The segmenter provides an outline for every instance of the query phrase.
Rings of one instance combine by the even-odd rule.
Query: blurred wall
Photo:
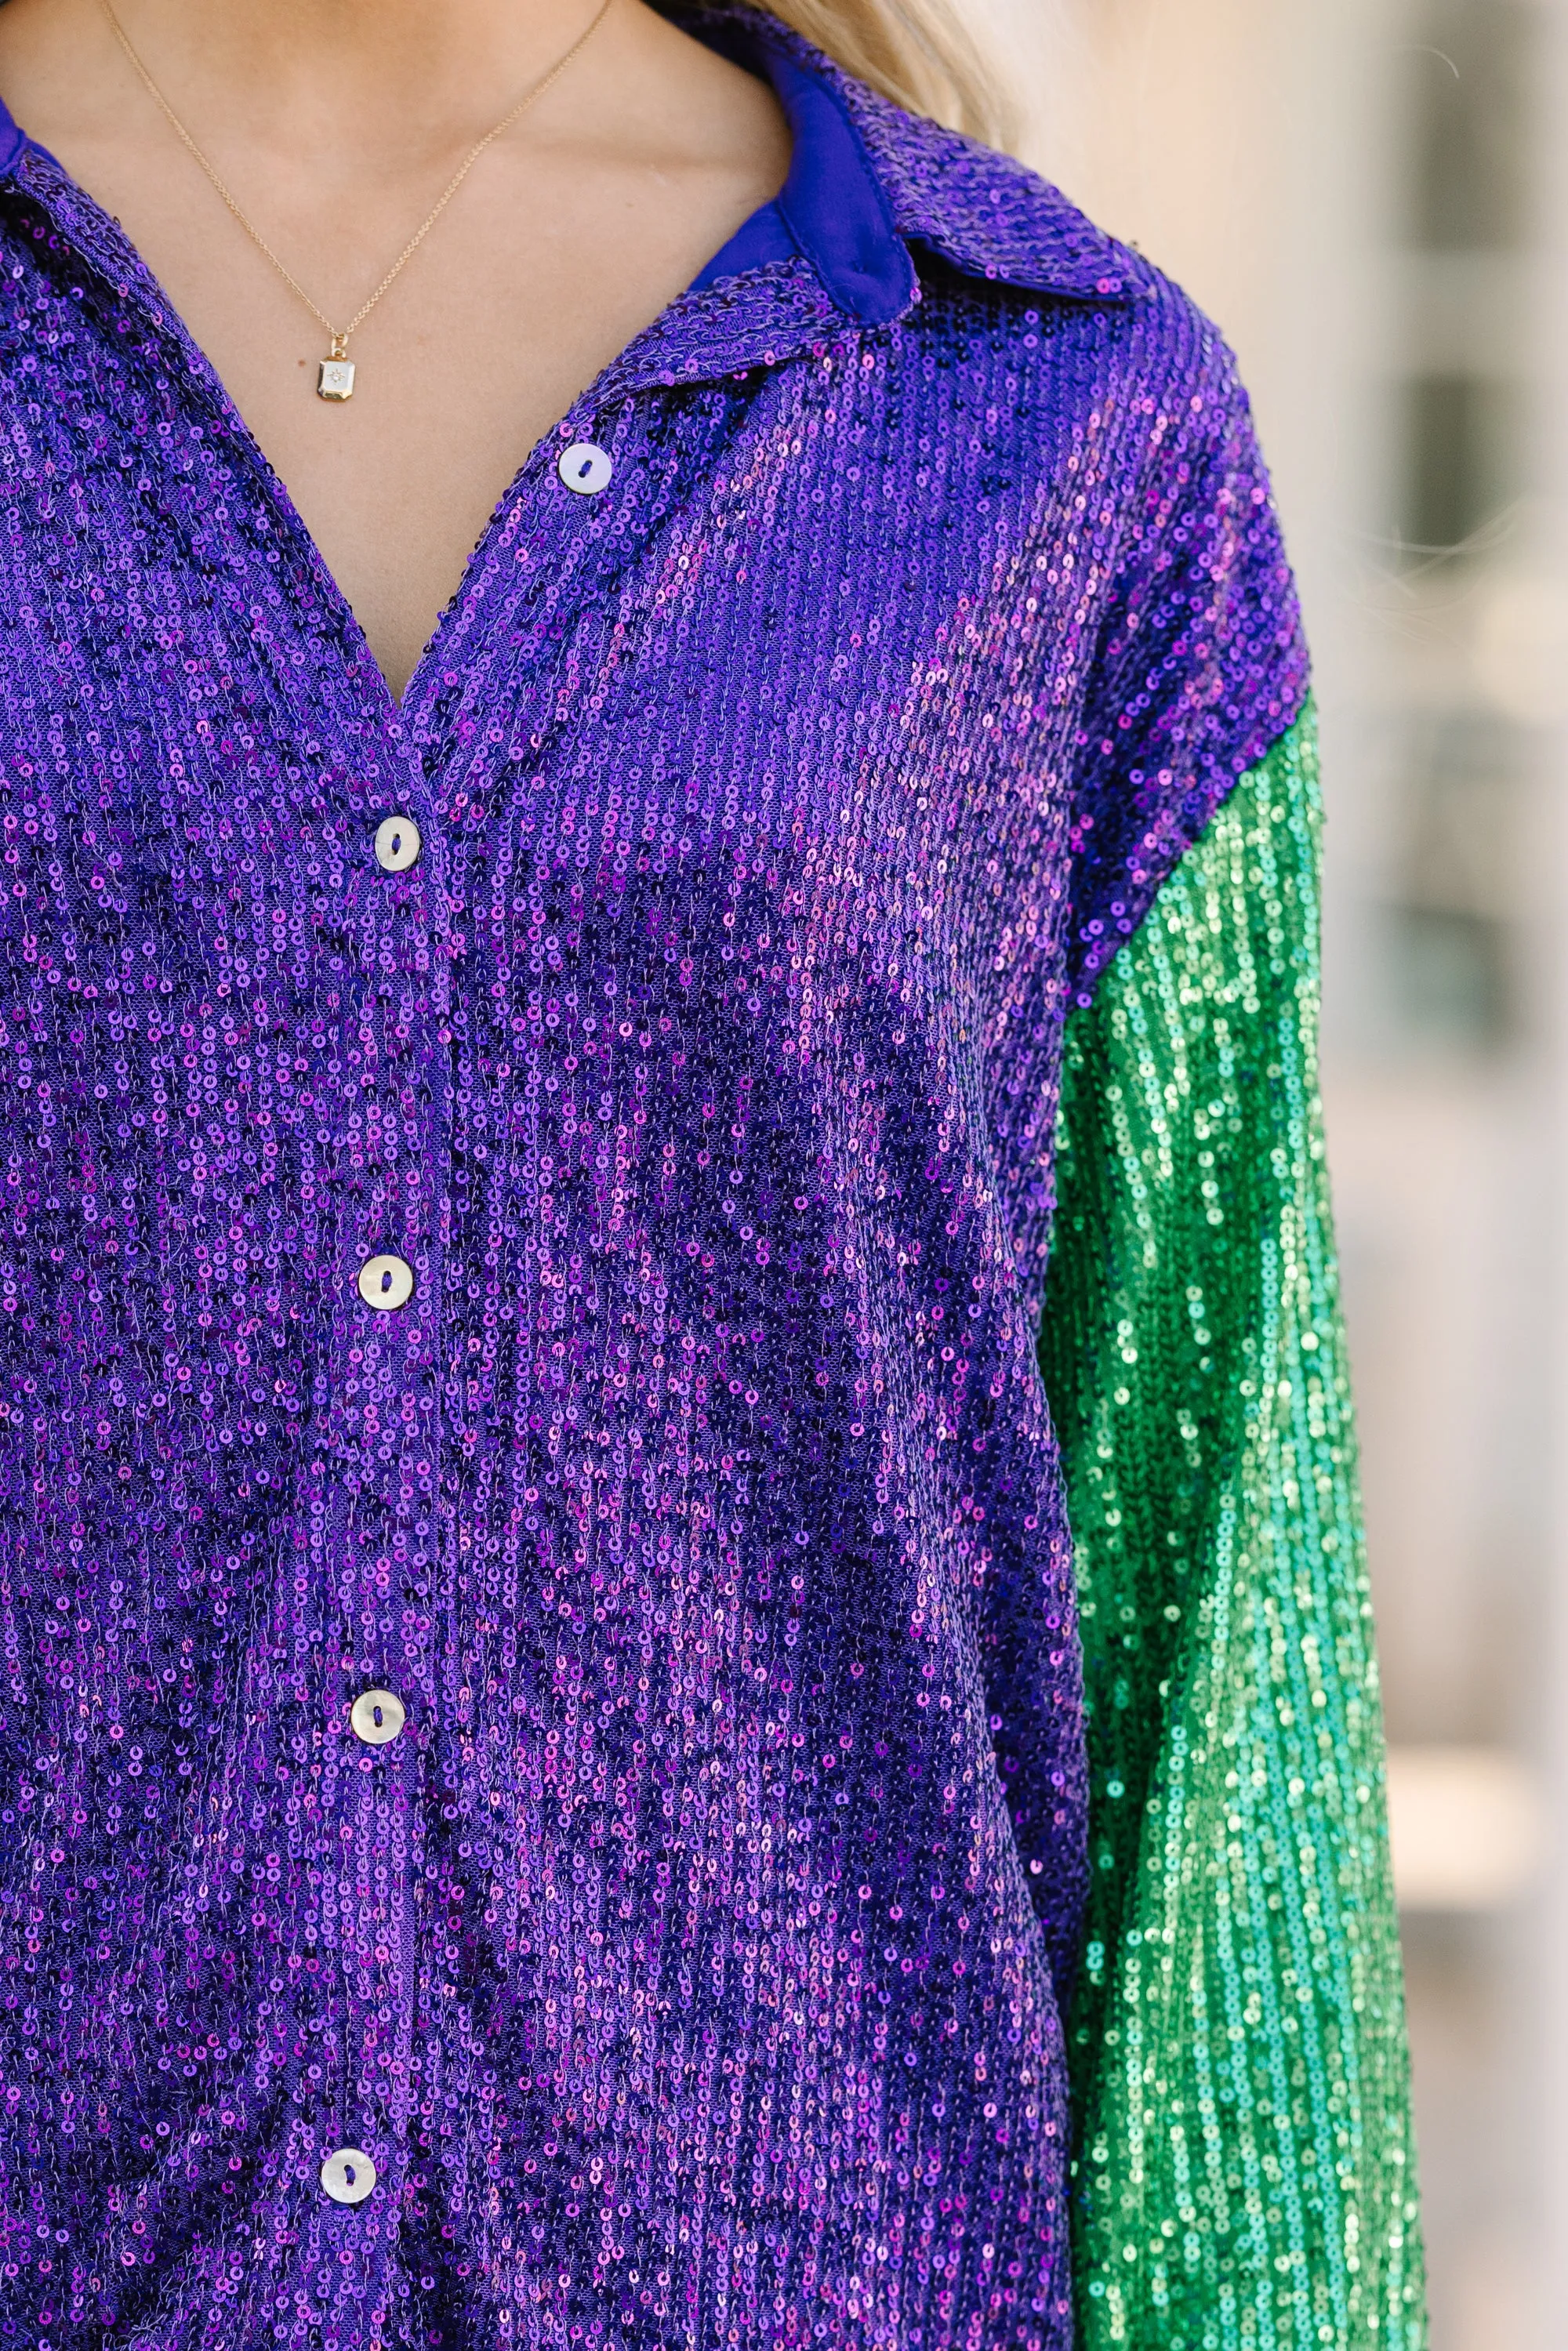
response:
[[[1554,2351],[1568,2336],[1560,2222],[1568,2174],[1556,2118],[1568,2086],[1568,2046],[1553,2001],[1568,1892],[1553,1865],[1548,1792],[1568,1779],[1568,1613],[1561,1604],[1568,1500],[1554,1431],[1568,1391],[1568,1273],[1558,1240],[1568,1053],[1568,966],[1558,946],[1568,653],[1562,400],[1568,375],[1568,0],[970,0],[1021,115],[1019,151],[1102,222],[1183,281],[1221,326],[1242,359],[1302,588],[1322,700],[1330,813],[1324,1075],[1390,1733],[1396,1857],[1405,1928],[1437,2351]]]

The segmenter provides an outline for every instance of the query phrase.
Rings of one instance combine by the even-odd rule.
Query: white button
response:
[[[414,1280],[412,1269],[401,1257],[392,1254],[378,1254],[361,1265],[358,1278],[359,1295],[368,1306],[382,1311],[396,1311],[406,1304],[413,1293]]]
[[[382,821],[374,837],[374,853],[381,867],[391,873],[402,872],[413,866],[421,853],[422,837],[418,824],[410,816],[390,816]]]
[[[604,450],[591,443],[571,444],[557,461],[559,478],[566,486],[580,495],[596,495],[608,486],[613,473],[613,461]]]
[[[328,2196],[337,2203],[350,2206],[359,2204],[370,2196],[375,2188],[377,2176],[374,2165],[370,2157],[357,2147],[346,2147],[335,2150],[326,2158],[320,2168],[320,2181]]]
[[[373,1688],[363,1692],[353,1702],[350,1713],[350,1725],[356,1736],[363,1742],[373,1746],[387,1743],[397,1738],[405,1723],[405,1708],[396,1695],[386,1689]]]

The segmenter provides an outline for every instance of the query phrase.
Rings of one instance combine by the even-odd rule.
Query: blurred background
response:
[[[1239,351],[1301,581],[1317,665],[1330,809],[1324,1076],[1390,1739],[1393,1833],[1407,1962],[1436,2351],[1557,2351],[1567,2343],[1568,2036],[1555,1995],[1568,1945],[1568,1892],[1555,1832],[1568,1780],[1568,1489],[1555,1432],[1568,1405],[1568,1266],[1561,1243],[1568,1099],[1568,0],[967,0],[1020,116],[1019,152],[1101,221],[1184,282]]]

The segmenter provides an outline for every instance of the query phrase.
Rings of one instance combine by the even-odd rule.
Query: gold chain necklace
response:
[[[521,117],[570,67],[605,17],[612,0],[604,0],[586,29],[556,63],[496,125],[474,144],[420,227],[345,328],[337,329],[252,224],[227,186],[181,121],[137,54],[109,0],[99,4],[128,61],[187,150],[213,184],[227,209],[293,292],[326,329],[331,340],[329,355],[319,362],[316,392],[322,400],[346,402],[354,394],[355,365],[346,356],[348,341],[411,259],[485,149]]]

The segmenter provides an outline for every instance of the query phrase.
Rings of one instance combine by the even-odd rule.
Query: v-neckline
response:
[[[621,348],[528,450],[496,499],[400,695],[394,694],[348,595],[287,486],[179,308],[128,234],[56,156],[21,131],[0,97],[0,176],[25,188],[37,165],[58,184],[34,190],[35,200],[66,209],[65,230],[86,260],[140,306],[183,364],[187,380],[269,500],[340,639],[374,672],[378,719],[391,737],[402,740],[430,697],[431,679],[486,568],[497,533],[556,447],[615,398],[652,383],[687,384],[781,362],[833,337],[893,326],[919,298],[919,279],[891,197],[829,64],[792,34],[740,18],[689,23],[673,7],[693,37],[769,83],[789,127],[790,160],[783,187],[746,219],[692,280]]]
[[[128,267],[129,276],[114,280],[120,292],[136,300],[156,329],[180,356],[189,381],[204,401],[230,444],[253,473],[303,561],[326,614],[340,635],[361,657],[352,667],[367,665],[375,681],[370,698],[380,697],[379,719],[392,737],[407,737],[410,717],[448,631],[483,567],[496,531],[552,444],[565,445],[574,417],[595,411],[601,387],[625,371],[626,364],[682,306],[704,298],[684,289],[622,348],[526,453],[497,499],[466,557],[456,586],[444,604],[400,695],[394,694],[347,593],[285,482],[238,406],[225,380],[131,235],[54,154],[29,139],[11,171],[24,187],[34,158],[59,178],[61,193],[80,219],[72,225],[86,259],[96,261],[89,238],[95,234],[115,263]]]
[[[527,452],[497,497],[400,695],[394,694],[346,592],[284,480],[242,413],[225,381],[131,236],[55,155],[22,132],[0,99],[0,173],[24,189],[40,168],[47,184],[31,189],[35,199],[66,216],[57,222],[87,262],[140,308],[182,363],[186,380],[271,504],[355,670],[367,664],[376,683],[366,692],[387,735],[403,741],[428,703],[446,643],[461,622],[506,517],[551,456],[616,398],[653,383],[686,384],[779,363],[832,337],[893,324],[918,298],[918,278],[886,193],[841,94],[781,38],[738,26],[701,28],[696,37],[769,81],[790,129],[791,158],[784,186],[768,204],[755,210],[697,275],[616,352]],[[758,237],[751,232],[768,221],[774,233]],[[733,250],[734,274],[721,270]]]
[[[23,148],[9,164],[9,173],[25,191],[35,163],[58,177],[58,190],[33,188],[36,201],[62,197],[76,217],[69,225],[73,244],[123,297],[135,299],[150,322],[179,356],[190,382],[255,477],[303,560],[327,619],[361,658],[352,668],[367,664],[375,681],[369,698],[381,700],[377,716],[391,738],[405,741],[441,651],[486,564],[493,538],[536,470],[543,470],[552,447],[569,445],[575,422],[601,411],[612,392],[632,388],[640,354],[656,348],[674,320],[716,303],[711,288],[687,287],[662,308],[593,377],[558,420],[538,435],[500,492],[463,565],[457,585],[444,605],[400,695],[393,693],[350,599],[284,481],[244,415],[227,384],[140,249],[120,224],[52,152],[22,133]],[[758,265],[739,277],[777,278],[782,271],[804,272],[822,289],[804,259],[793,264]],[[740,279],[726,281],[731,294]]]

